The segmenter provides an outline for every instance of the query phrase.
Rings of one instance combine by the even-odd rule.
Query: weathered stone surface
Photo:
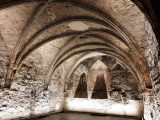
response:
[[[65,99],[67,96],[68,102],[74,102],[74,96],[81,74],[86,73],[88,82],[87,80],[88,99],[93,103],[94,103],[91,98],[96,79],[92,80],[90,76],[102,72],[107,74],[103,77],[106,79],[107,96],[109,100],[120,103],[127,104],[131,100],[138,100],[144,98],[144,116],[146,120],[159,120],[160,108],[160,61],[158,57],[158,43],[151,26],[149,22],[145,16],[131,0],[86,0],[70,1],[64,1],[41,3],[34,2],[21,4],[3,9],[0,10],[0,119],[8,119],[33,115],[42,114],[55,111],[63,111],[65,104]],[[101,70],[96,64],[97,71],[92,72],[91,67],[98,60],[102,61],[107,67],[107,69]],[[11,85],[11,89],[5,89],[4,85],[7,80]],[[151,89],[151,96],[147,95],[142,96],[148,88]],[[139,109],[143,110],[143,105],[141,104]],[[111,57],[104,57],[104,55],[109,55]]]

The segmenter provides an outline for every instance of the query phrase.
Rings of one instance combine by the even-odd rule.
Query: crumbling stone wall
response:
[[[49,104],[50,96],[49,91],[43,91],[43,83],[41,79],[34,79],[30,77],[32,76],[24,76],[16,79],[13,83],[10,90],[4,89],[5,90],[1,90],[1,100],[0,98],[1,105],[0,110],[1,110],[0,114],[0,118],[3,119],[7,119],[19,117],[24,117],[37,114],[43,114],[49,112]]]
[[[22,117],[28,117],[32,115],[38,115],[47,113],[52,112],[60,111],[61,100],[63,99],[63,85],[61,84],[65,81],[58,82],[60,81],[60,76],[59,78],[60,73],[60,69],[57,69],[58,73],[56,72],[54,75],[56,79],[56,80],[53,81],[54,83],[50,85],[48,90],[44,90],[44,86],[45,66],[43,65],[43,61],[41,55],[37,53],[36,52],[36,56],[35,53],[26,59],[17,73],[15,78],[10,89],[5,89],[1,88],[0,91],[0,118],[3,119],[8,119]],[[5,73],[3,72],[1,80],[3,85],[5,77]],[[5,61],[6,60],[2,61],[2,67],[0,67],[4,70],[3,66],[7,65],[3,65]],[[55,93],[57,94],[53,94],[53,91],[57,92]],[[62,88],[62,89],[58,89],[61,88]]]
[[[109,76],[111,80],[111,92],[110,90],[111,98],[112,100],[116,100],[117,102],[122,100],[121,98],[121,94],[125,94],[125,98],[128,100],[130,99],[134,100],[138,100],[141,99],[141,95],[140,97],[138,82],[133,75],[123,64],[111,57],[105,56],[101,57],[95,57],[87,59],[81,63],[73,73],[70,78],[67,82],[66,85],[67,97],[69,97],[73,98],[79,81],[80,80],[80,76],[83,72],[86,73],[87,77],[87,84],[92,84],[88,82],[93,82],[95,85],[94,80],[89,80],[90,78],[88,77],[91,67],[97,59],[99,59],[105,63],[109,70]],[[88,90],[88,92],[94,92]],[[116,93],[117,91],[117,95]]]
[[[145,23],[144,30],[146,34],[146,36],[145,36],[148,41],[148,44],[146,44],[147,48],[146,46],[145,52],[146,56],[148,56],[149,59],[148,60],[149,67],[150,73],[150,75],[152,79],[152,85],[153,89],[152,90],[151,97],[149,96],[144,96],[145,101],[144,101],[146,110],[144,115],[146,120],[150,119],[152,120],[156,120],[160,119],[160,106],[159,108],[160,104],[160,86],[159,88],[160,81],[159,83],[160,79],[160,71],[158,67],[158,50],[159,52],[158,43],[157,44],[156,39],[155,34],[154,34],[151,26],[149,22],[147,20]],[[150,101],[150,98],[152,98],[152,101]]]
[[[141,63],[145,62],[144,66],[146,71],[144,71],[148,79],[152,78],[152,84],[153,90],[154,102],[149,100],[145,101],[147,106],[150,106],[150,109],[146,109],[146,115],[152,113],[147,119],[149,118],[157,120],[160,113],[160,100],[159,96],[160,90],[159,83],[158,56],[158,48],[157,41],[150,25],[148,21],[138,8],[134,4],[131,0],[94,0],[96,1],[88,0],[83,0],[79,3],[84,2],[85,7],[92,5],[93,9],[89,11],[82,8],[77,7],[77,6],[59,3],[48,3],[38,6],[40,4],[36,3],[32,4],[33,3],[24,4],[5,9],[0,12],[0,19],[1,17],[0,26],[0,86],[1,96],[0,115],[2,118],[7,116],[10,117],[14,117],[13,114],[21,116],[25,115],[26,116],[34,114],[38,114],[50,111],[56,111],[62,109],[64,96],[64,85],[66,81],[67,81],[63,75],[68,72],[70,67],[67,67],[73,62],[63,63],[67,65],[63,65],[55,71],[49,86],[49,90],[43,91],[44,79],[51,62],[56,57],[58,52],[63,46],[71,38],[63,38],[47,45],[41,46],[39,50],[33,52],[29,59],[28,59],[22,64],[21,69],[17,73],[14,80],[10,90],[2,89],[7,74],[8,66],[12,57],[17,57],[12,55],[19,37],[22,44],[29,41],[27,40],[35,33],[43,27],[49,24],[54,22],[56,20],[60,20],[65,16],[72,17],[75,15],[91,16],[102,20],[108,21],[108,17],[104,17],[109,15],[109,19],[114,22],[113,26],[125,32],[126,36],[123,34],[122,36],[132,41],[128,42],[134,44],[138,50],[140,55],[139,58],[144,62],[136,61]],[[106,28],[102,25],[98,25],[93,23],[78,21],[82,24],[81,28],[76,28],[77,24],[73,25],[73,22],[68,23],[60,26],[61,27],[54,27],[49,30],[47,30],[41,35],[36,38],[37,42],[49,37],[53,35],[53,33],[59,33],[67,31],[79,31],[87,30],[91,28]],[[111,72],[114,82],[119,82],[123,77],[116,77],[122,74],[121,72],[117,73]],[[83,64],[88,68],[94,61]],[[127,72],[128,76],[126,77],[132,81],[133,81],[133,77]],[[97,15],[95,11],[97,7],[101,11]],[[122,46],[119,48],[123,48],[124,46],[118,42],[118,44],[114,41],[117,45]],[[120,98],[119,93],[112,93]],[[129,51],[131,56],[133,51]],[[151,73],[149,77],[147,73]],[[30,24],[27,24],[28,19]],[[126,86],[127,86],[123,84],[121,87]],[[24,32],[26,34],[20,34]],[[19,46],[20,48],[25,46]],[[125,46],[127,50],[129,48]],[[123,74],[127,74],[124,71]],[[73,84],[68,84],[71,86]],[[131,59],[135,57],[133,56]]]
[[[120,64],[116,64],[118,65],[114,66],[114,68],[110,70],[112,81],[112,89],[114,90],[118,90],[119,92],[123,92],[124,95],[125,93],[126,99],[131,99],[136,100],[140,99],[138,84],[138,82],[134,77],[130,71],[129,72],[125,66],[121,66]],[[116,98],[119,99],[121,98]]]
[[[138,88],[138,84],[136,80],[130,71],[121,63],[115,59],[111,57],[105,56],[101,57],[95,57],[89,58],[80,63],[70,77],[66,82],[65,89],[65,101],[64,108],[65,110],[78,111],[89,112],[93,112],[97,111],[99,113],[106,113],[110,114],[123,115],[123,111],[127,112],[125,113],[132,116],[136,115],[140,117],[142,116],[143,112],[142,98],[140,97]],[[94,87],[95,83],[93,79],[89,80],[91,78],[87,76],[90,74],[90,70],[92,66],[97,60],[100,60],[108,66],[109,66],[109,74],[112,82],[111,83],[111,89],[110,93],[111,97],[106,99],[94,99],[89,96],[91,96],[93,92],[93,90],[88,90],[88,97],[86,98],[78,98],[74,97],[76,89],[82,73],[86,73],[87,77],[87,89],[89,89],[88,87],[90,83],[88,82],[93,82]],[[128,111],[122,110],[121,111],[121,112],[115,109],[114,105],[118,104],[116,105],[122,105],[122,109],[123,109],[123,105],[130,105],[134,108],[136,105],[135,111],[130,111],[128,108]],[[138,110],[138,113],[134,112]],[[137,103],[139,104],[133,104],[135,103],[133,102]],[[95,106],[97,107],[95,109],[94,105]],[[91,95],[90,94],[91,91]]]

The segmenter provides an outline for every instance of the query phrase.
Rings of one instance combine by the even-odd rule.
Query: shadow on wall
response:
[[[106,86],[104,76],[104,74],[99,75],[97,76],[96,81],[92,95],[92,97],[90,98],[95,99],[107,99],[108,98],[107,95]]]
[[[75,93],[74,98],[88,98],[87,88],[86,75],[84,72],[80,77],[79,83]]]
[[[98,75],[96,79],[96,81],[92,95],[92,97],[90,98],[95,99],[105,99],[109,98],[107,96],[106,86],[105,81],[104,74],[100,74],[102,75]],[[87,80],[86,75],[84,72],[80,77],[80,79],[75,93],[74,98],[88,98],[87,87]]]

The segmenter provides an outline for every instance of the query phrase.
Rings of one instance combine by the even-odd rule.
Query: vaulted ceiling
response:
[[[159,96],[160,92],[159,81],[160,76],[159,69],[159,53],[160,25],[159,0],[75,0],[4,0],[0,2],[0,83],[0,88],[4,89],[3,94],[14,96],[11,102],[15,99],[18,101],[16,104],[22,103],[27,108],[23,103],[25,100],[22,98],[26,98],[26,103],[36,94],[36,89],[41,95],[41,91],[46,92],[46,96],[44,95],[39,99],[44,100],[44,102],[46,109],[53,110],[53,108],[59,109],[61,105],[62,96],[68,95],[75,96],[69,91],[73,88],[75,93],[81,73],[91,72],[93,76],[97,71],[92,70],[92,66],[99,68],[104,68],[106,73],[110,73],[112,81],[112,89],[108,90],[110,82],[109,80],[106,92],[113,92],[114,95],[120,89],[126,89],[120,92],[125,96],[128,96],[137,100],[146,93],[150,95],[152,90],[155,95]],[[143,107],[141,103],[136,103],[140,108],[134,106],[135,108],[130,114],[142,117],[143,111]],[[67,105],[78,105],[70,101],[69,100]],[[90,98],[93,91],[88,89]],[[25,94],[19,95],[26,92],[27,96],[31,95],[31,97],[25,97]],[[11,93],[7,93],[8,88],[10,88]],[[3,102],[7,102],[5,98],[0,101]],[[6,115],[11,114],[2,110]],[[40,110],[44,111],[43,107],[40,106]],[[28,110],[29,115],[33,110]],[[20,101],[17,95],[21,96]],[[91,85],[91,90],[95,86]],[[127,95],[124,95],[125,91],[127,91]],[[0,114],[0,116],[6,117],[4,115]],[[51,94],[47,92],[51,90]],[[32,107],[36,105],[28,105]],[[22,110],[20,114],[24,114]],[[20,91],[20,94],[16,91]],[[113,110],[112,112],[117,112]],[[115,97],[116,95],[111,96]]]
[[[46,87],[55,70],[68,59],[71,58],[76,61],[80,59],[82,60],[86,59],[88,54],[95,57],[98,54],[103,54],[111,56],[120,60],[129,68],[139,81],[140,85],[143,91],[147,85],[148,89],[152,87],[152,79],[151,72],[154,72],[151,67],[156,66],[158,57],[158,44],[151,26],[155,27],[156,35],[158,35],[158,28],[156,19],[153,19],[154,15],[149,14],[155,12],[156,17],[157,12],[148,10],[148,7],[142,7],[148,12],[144,12],[149,16],[150,19],[146,18],[139,8],[131,1],[123,0],[118,1],[114,0],[113,1],[99,0],[80,0],[76,1],[72,0],[47,0],[49,1],[41,0],[6,0],[0,2],[1,11],[0,12],[1,38],[3,41],[3,48],[7,55],[8,62],[7,77],[5,84],[6,87],[10,87],[12,80],[24,61],[30,57],[35,61],[40,57],[44,63],[46,76]],[[140,2],[134,1],[141,9],[141,4],[145,6],[146,2]],[[149,21],[152,21],[150,25]]]
[[[159,4],[160,6],[160,1],[158,0],[132,0],[141,10],[146,16],[152,25],[154,31],[159,42],[160,42],[160,12],[159,14],[160,9]]]

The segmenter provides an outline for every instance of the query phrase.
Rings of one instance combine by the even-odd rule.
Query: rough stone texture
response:
[[[83,73],[89,74],[91,67],[95,61],[100,60],[108,66],[110,75],[112,82],[112,89],[111,99],[117,102],[122,102],[121,93],[126,91],[123,101],[127,101],[129,99],[139,99],[140,95],[139,92],[142,85],[152,87],[152,92],[153,102],[148,95],[144,96],[145,120],[159,120],[160,108],[160,93],[159,70],[160,66],[158,62],[158,44],[150,24],[143,14],[134,3],[129,0],[80,0],[76,2],[84,3],[88,8],[72,5],[67,3],[49,3],[43,4],[34,3],[22,4],[0,10],[0,96],[0,118],[7,119],[24,116],[47,113],[53,111],[59,111],[63,110],[65,98],[67,96],[73,98],[78,82],[80,75]],[[75,67],[72,74],[70,71],[85,54],[92,53],[95,48],[107,48],[103,45],[107,42],[117,49],[112,48],[112,53],[114,49],[121,55],[121,53],[128,55],[130,59],[129,61],[125,55],[124,63],[132,64],[136,69],[136,73],[140,74],[143,83],[136,82],[136,79],[127,68],[128,67],[117,61],[119,57],[115,60],[110,58],[96,57],[81,61],[79,65]],[[115,31],[128,40],[129,45],[127,45],[114,35],[106,34],[100,32],[85,32],[88,30],[95,30],[110,29]],[[12,71],[17,70],[16,76],[13,76],[14,81],[12,83],[10,90],[4,88],[4,83],[10,70]],[[70,32],[77,33],[66,37],[61,36],[57,39],[52,38],[53,41],[39,45],[40,42],[45,41],[52,36]],[[71,17],[69,18],[80,16],[76,21],[64,21],[63,18]],[[108,21],[104,16],[106,15],[115,24],[109,28]],[[93,49],[79,54],[71,55],[79,50],[85,50],[91,48]],[[107,23],[101,25],[93,22],[96,17],[96,19],[100,20]],[[103,37],[103,34],[106,38],[105,41],[101,41],[100,38],[93,38],[95,34]],[[50,27],[42,32],[37,36],[33,36],[42,29],[48,26]],[[61,20],[60,24],[52,26],[49,25],[59,20]],[[48,90],[44,91],[44,87],[47,80]],[[89,21],[85,21],[87,17],[94,17]],[[98,14],[94,10],[98,9],[102,10]],[[59,64],[55,70],[55,64],[59,62]],[[46,80],[47,74],[50,79]],[[32,53],[27,56],[28,51]],[[34,39],[30,43],[31,38],[36,38]],[[145,92],[145,88],[140,92]],[[70,57],[64,60],[63,59],[69,56]],[[113,91],[118,89],[122,91]],[[94,7],[89,10],[91,6]],[[94,44],[90,45],[92,41]],[[17,62],[23,62],[20,64]]]
[[[0,114],[0,118],[3,119],[8,119],[20,117],[27,117],[31,115],[39,114],[43,114],[49,112],[49,106],[50,92],[48,91],[43,91],[43,84],[41,79],[37,80],[33,79],[31,79],[31,76],[27,75],[27,76],[20,78],[22,77],[17,78],[17,80],[13,82],[12,86],[10,90],[1,90],[1,97],[0,102],[1,100]]]
[[[16,6],[6,9],[0,11],[0,17],[1,15],[0,24],[1,34],[4,40],[6,45],[10,52],[14,49],[15,46],[17,41],[19,38],[21,33],[32,13],[34,8],[38,5],[36,3],[34,4],[25,4]]]
[[[121,92],[125,92],[126,96],[126,99],[131,99],[136,100],[140,99],[139,93],[138,84],[136,80],[132,74],[124,65],[113,58],[106,56],[102,56],[104,57],[91,58],[87,59],[80,64],[72,75],[70,79],[68,79],[67,85],[68,85],[66,89],[67,96],[73,98],[74,95],[79,81],[80,79],[80,77],[84,72],[87,76],[88,96],[89,100],[90,98],[90,93],[92,94],[95,83],[96,77],[90,77],[90,74],[91,70],[92,66],[97,59],[100,59],[105,63],[109,70],[108,76],[104,78],[107,79],[105,80],[111,79],[111,86],[110,90],[111,98],[112,99],[116,101],[122,101],[121,96]],[[91,74],[93,76],[97,74],[100,70],[97,71],[93,73],[95,74]],[[108,82],[106,82],[107,88],[108,86]],[[117,93],[118,95],[115,96],[113,95]],[[102,71],[101,71],[102,73],[104,72]],[[105,70],[104,74],[106,72]]]
[[[55,82],[49,90],[44,91],[44,90],[43,69],[41,67],[43,66],[34,65],[37,64],[30,59],[24,63],[21,68],[20,71],[16,77],[16,79],[13,83],[10,89],[11,90],[3,89],[5,90],[1,90],[1,96],[0,103],[1,101],[0,114],[0,118],[3,119],[8,119],[22,117],[28,117],[31,115],[35,115],[44,114],[50,112],[59,111],[60,109],[58,104],[59,104],[62,98],[58,96],[64,96],[59,93],[53,95],[54,90],[55,91],[58,92],[61,85],[60,86],[56,86],[60,84],[56,81]],[[55,101],[54,103],[52,96],[54,96],[54,100],[56,99],[59,101]],[[52,105],[54,105],[54,109],[53,107]]]
[[[146,110],[149,111],[145,113],[151,115],[149,116],[145,115],[147,116],[146,119],[150,119],[148,118],[155,120],[153,119],[157,120],[160,119],[159,113],[160,115],[160,109],[159,104],[160,106],[159,89],[159,80],[160,80],[159,76],[160,72],[158,66],[158,43],[156,43],[156,37],[155,36],[149,23],[147,22],[146,21],[145,26],[146,37],[149,42],[147,46],[146,52],[145,52],[149,59],[148,58],[148,62],[150,69],[150,75],[152,79],[153,83],[152,84],[153,88],[152,95],[152,99],[154,100],[150,101],[148,100],[150,100],[150,96],[146,97],[147,100],[145,101],[146,105],[145,103],[146,107],[147,105]],[[151,42],[152,40],[155,41],[155,42]]]
[[[66,85],[65,98],[66,96],[65,103],[65,110],[89,112],[94,112],[98,111],[100,113],[115,114],[119,115],[123,115],[123,104],[121,108],[121,111],[116,111],[116,109],[114,105],[119,104],[119,106],[124,103],[130,106],[134,107],[135,103],[137,107],[132,109],[131,111],[130,111],[128,107],[128,111],[125,112],[125,114],[133,116],[141,116],[141,112],[142,114],[143,112],[141,104],[136,104],[136,101],[134,101],[135,100],[139,100],[140,98],[138,91],[138,88],[136,80],[126,67],[121,63],[117,61],[113,58],[105,56],[101,57],[99,57],[91,58],[87,59],[80,64],[71,76],[71,78],[67,81]],[[98,59],[101,60],[108,66],[111,78],[112,83],[110,84],[112,85],[110,93],[111,94],[109,99],[91,99],[90,95],[91,96],[93,92],[93,87],[89,89],[89,85],[91,81],[92,82],[94,87],[95,84],[94,79],[90,80],[88,76],[89,72],[92,67],[92,66]],[[80,75],[84,72],[87,76],[87,78],[88,98],[74,98],[74,95],[80,79]],[[122,91],[126,93],[126,96],[124,97],[121,96]],[[98,73],[100,70],[94,73],[94,74]],[[132,110],[138,111],[138,113],[133,111]],[[86,106],[89,104],[91,106]],[[93,107],[96,105],[96,108]],[[130,100],[134,100],[131,102]],[[75,104],[78,103],[80,104]]]
[[[159,113],[159,109],[158,104],[157,104],[155,99],[154,96],[150,96],[146,95],[144,98],[144,112],[145,110],[144,118],[148,120],[159,120],[160,118]]]
[[[8,56],[8,51],[6,45],[5,45],[2,37],[0,35],[0,56],[1,54],[0,61],[0,67],[1,65],[0,70],[0,88],[1,86],[1,89],[4,84],[5,78],[6,78],[7,70],[7,66],[9,65],[8,61],[9,63]]]

